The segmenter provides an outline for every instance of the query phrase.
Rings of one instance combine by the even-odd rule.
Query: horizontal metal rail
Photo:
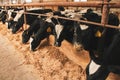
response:
[[[108,5],[107,8],[120,8],[120,2],[115,3],[117,2],[109,2],[106,0],[102,0],[104,1],[96,1],[82,2],[48,2],[36,3],[22,4],[6,4],[2,5],[2,3],[0,6],[8,7],[9,6],[16,6],[14,7],[20,6],[26,8],[26,7],[35,6],[33,7],[37,6],[41,7],[40,6],[42,7],[43,5],[44,7],[47,6],[58,6],[73,7],[100,7],[101,9],[104,5]],[[104,23],[100,23],[102,24],[93,22],[80,20],[70,19],[68,17],[68,21],[69,20],[72,20],[85,23],[90,24],[96,25],[104,27],[114,28],[119,29],[119,27],[115,26],[107,25],[106,23],[108,22]],[[105,22],[107,20],[104,20],[108,18],[106,17],[105,19],[105,15],[106,14],[108,14],[109,12],[105,13],[102,15],[102,16],[104,16],[104,17],[103,17],[102,18],[102,22]],[[66,19],[67,19],[67,18],[61,17],[59,17],[59,18]],[[106,8],[102,8],[104,9],[106,10]],[[31,14],[33,13],[28,13]],[[41,14],[36,14],[39,15]],[[53,17],[55,17],[54,15]],[[58,18],[58,15],[57,17]]]
[[[120,2],[114,3],[116,2],[110,2],[96,1],[91,1],[87,2],[48,2],[36,3],[22,4],[6,4],[2,5],[4,4],[0,4],[0,6],[27,6],[25,7],[34,6],[62,6],[69,7],[67,6],[74,7],[102,7],[102,5],[110,4],[109,5],[109,7],[112,8],[120,8]]]
[[[120,27],[111,25],[103,24],[98,23],[89,21],[82,20],[74,19],[67,18],[58,16],[54,16],[43,14],[31,13],[25,12],[25,14],[28,14],[41,16],[46,16],[50,17],[59,18],[63,19],[68,20],[76,21],[88,24],[96,25],[102,27],[106,27],[111,28],[120,29]]]

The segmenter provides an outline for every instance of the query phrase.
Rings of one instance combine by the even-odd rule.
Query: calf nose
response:
[[[37,50],[35,49],[30,46],[30,51],[34,51],[33,52]]]
[[[60,43],[59,42],[55,42],[54,46],[59,47],[60,47]]]

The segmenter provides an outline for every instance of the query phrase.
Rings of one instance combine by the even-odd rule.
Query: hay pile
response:
[[[39,49],[37,51],[33,52],[32,53],[29,49],[29,43],[25,44],[22,44],[21,36],[22,32],[23,31],[20,31],[16,34],[12,34],[11,31],[6,28],[6,25],[0,24],[0,34],[7,37],[8,39],[14,46],[17,51],[24,56],[25,62],[24,64],[33,65],[36,69],[37,70],[40,77],[40,80],[86,80],[85,76],[85,68],[89,61],[89,57],[88,52],[82,52],[84,53],[77,52],[73,49],[72,45],[64,41],[61,47],[59,48],[53,46],[54,39],[53,36],[50,36],[50,40],[49,45],[46,39],[42,41],[42,42]],[[112,75],[112,79],[106,79],[109,80],[114,80]]]

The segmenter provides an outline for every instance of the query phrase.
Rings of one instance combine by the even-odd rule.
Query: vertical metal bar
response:
[[[103,0],[103,4],[102,12],[102,16],[101,23],[105,25],[106,24],[108,23],[108,19],[109,9],[109,4],[104,4],[105,3],[111,1],[109,0]]]
[[[7,6],[3,6],[5,7],[5,11],[8,13],[8,11]],[[7,13],[6,16],[7,19],[6,19],[8,22],[8,15]]]
[[[27,28],[27,25],[26,22],[27,24],[26,19],[26,13],[25,15],[26,10],[26,6],[23,5],[24,13],[24,26],[22,28],[23,30]]]

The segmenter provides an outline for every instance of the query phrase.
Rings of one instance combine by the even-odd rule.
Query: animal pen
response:
[[[87,24],[93,24],[93,25],[97,25],[102,27],[116,28],[116,29],[120,29],[120,27],[106,24],[108,23],[108,15],[111,8],[120,8],[120,2],[111,2],[111,0],[89,1],[88,2],[41,2],[41,3],[22,3],[22,4],[0,4],[1,7],[4,7],[6,11],[7,10],[7,7],[23,7],[24,10],[24,14],[32,14],[32,15],[42,15],[42,16],[50,16],[50,17],[61,18],[61,19],[66,19],[66,20],[73,20],[73,21],[78,21],[78,22],[87,23]],[[28,13],[26,12],[27,7],[56,7],[56,6],[64,6],[64,7],[82,7],[85,8],[85,7],[94,7],[94,8],[100,8],[102,13],[102,19],[101,19],[101,23],[91,22],[92,21],[78,20],[78,19],[70,19],[71,18],[59,17],[59,16],[51,16],[51,15],[46,15],[46,14],[35,14],[35,13]],[[49,70],[52,70],[52,68],[58,69],[59,70],[58,68],[59,68],[59,66],[56,67],[55,64],[48,64],[52,62],[55,62],[50,60],[52,58],[48,59],[48,62],[45,62],[43,58],[47,55],[47,56],[57,57],[57,59],[59,59],[59,61],[58,62],[56,61],[56,63],[57,65],[60,65],[60,69],[61,69],[61,66],[59,62],[60,61],[63,62],[64,66],[66,61],[67,62],[69,60],[65,57],[65,59],[63,59],[63,55],[59,54],[61,52],[57,49],[52,50],[53,48],[50,48],[48,46],[49,50],[48,51],[40,51],[45,53],[48,53],[48,52],[52,54],[45,54],[45,56],[43,56],[43,54],[39,54],[37,52],[35,52],[36,54],[33,53],[33,54],[24,53],[24,51],[23,51],[23,54],[25,56],[25,58],[31,57],[31,55],[33,55],[33,57],[37,58],[37,59],[35,59],[36,62],[34,63],[34,60],[32,61],[32,59],[30,59],[31,60],[31,62],[29,60],[23,63],[23,64],[26,63],[26,64],[31,64],[34,63],[35,67],[37,67],[37,69],[44,73],[43,71],[44,71],[44,69],[48,69],[46,70],[46,74],[48,75],[48,73],[51,73],[50,75],[53,75],[57,73],[61,74],[59,72],[57,72],[57,70],[56,70],[56,72],[54,72],[55,70],[53,69],[53,74],[52,71],[49,71]],[[81,71],[81,73],[84,73],[85,66],[83,65],[84,68],[82,69],[82,68],[78,68],[78,66],[74,66],[75,64],[72,64],[72,62],[69,62],[67,64],[72,64],[72,66],[70,68],[72,68],[73,69],[73,73],[72,70],[71,71],[72,73],[74,74],[75,70],[78,70],[79,72]],[[70,60],[74,59],[73,62],[77,63],[79,66],[80,67],[80,64],[84,63],[82,61],[80,62],[80,59],[78,58],[79,56],[78,56],[79,54],[78,55],[75,55],[75,58],[73,57],[73,55],[67,54],[67,57],[68,57],[68,55],[70,55],[69,58],[71,58]],[[39,65],[37,61],[39,61],[39,63],[44,63],[44,64],[47,64],[44,66],[44,65],[42,65],[43,66],[43,71],[41,70],[41,65],[40,64]],[[49,77],[48,78],[41,78],[40,80],[58,80],[58,79],[48,79]],[[69,74],[68,73],[70,72],[69,68],[68,70],[66,69],[66,74],[65,74],[65,71],[63,69],[64,72],[63,75]],[[74,79],[74,78],[70,79],[70,80],[85,80],[85,79],[79,78],[79,79]],[[64,79],[62,79],[61,75],[59,78],[61,78],[61,80],[69,80],[69,78],[66,77]],[[26,16],[24,15],[24,23],[26,24]],[[18,47],[19,45],[16,47],[21,48],[21,49],[26,50],[21,47]],[[37,80],[37,79],[32,79],[32,78],[28,80]],[[42,75],[41,73],[40,76],[42,75],[43,76],[47,77],[46,75]],[[41,58],[42,57],[42,59],[39,60],[38,58],[40,57]],[[55,53],[55,50],[57,50],[57,53]],[[50,65],[50,69],[49,68],[47,68]],[[26,26],[23,28],[26,29]],[[80,75],[80,76],[83,76],[83,74]],[[51,67],[51,65],[53,65],[53,67]],[[68,49],[71,49],[71,48],[68,48]],[[53,56],[53,53],[55,53]],[[66,66],[69,67],[69,65]],[[74,67],[77,69],[74,69]],[[48,73],[47,73],[47,70],[48,70]],[[24,46],[26,46],[25,44]],[[43,50],[45,50],[44,48]],[[63,49],[64,51],[65,49]],[[58,55],[60,55],[59,57]],[[82,55],[81,57],[83,57]],[[73,58],[71,58],[72,56]],[[60,57],[61,59],[59,59]],[[0,29],[2,29],[0,28]],[[16,36],[14,35],[14,36]],[[10,36],[10,37],[12,37]],[[19,37],[17,36],[17,37]],[[11,40],[13,40],[11,39]],[[16,41],[18,41],[16,40]],[[20,44],[18,43],[18,44]],[[51,50],[49,51],[49,50]],[[66,52],[66,53],[68,53]],[[76,60],[76,59],[78,59]],[[43,62],[42,61],[43,60]],[[79,63],[81,63],[79,64]],[[61,72],[63,72],[61,71]],[[28,50],[28,49],[27,50]],[[69,50],[68,50],[69,51]],[[40,57],[41,56],[41,57]],[[84,59],[83,59],[84,60]],[[41,61],[40,61],[41,60]],[[20,64],[21,65],[21,64]],[[63,65],[62,65],[63,66]],[[47,66],[47,67],[46,67]],[[58,67],[58,68],[57,68]],[[81,69],[81,70],[80,69]],[[24,79],[23,79],[24,80]]]
[[[88,21],[80,20],[71,19],[62,17],[54,16],[53,17],[66,19],[71,20],[72,20],[85,23],[90,24],[92,24],[104,27],[116,28],[120,28],[119,27],[108,25],[107,24],[108,20],[108,16],[110,8],[120,8],[120,2],[114,3],[116,2],[109,2],[112,0],[103,0],[99,1],[92,1],[88,2],[90,1],[86,2],[48,2],[36,3],[32,3],[24,4],[26,3],[20,4],[6,4],[2,5],[2,3],[0,6],[5,7],[6,10],[6,7],[10,6],[19,7],[17,6],[25,8],[24,9],[24,14],[32,14],[30,13],[26,13],[26,7],[42,7],[51,6],[49,7],[57,6],[72,7],[90,7],[101,8],[102,14],[101,24],[93,22]],[[47,16],[49,15],[35,14],[33,13],[34,14],[32,15],[38,15]],[[26,24],[26,20],[24,16],[25,22]]]

